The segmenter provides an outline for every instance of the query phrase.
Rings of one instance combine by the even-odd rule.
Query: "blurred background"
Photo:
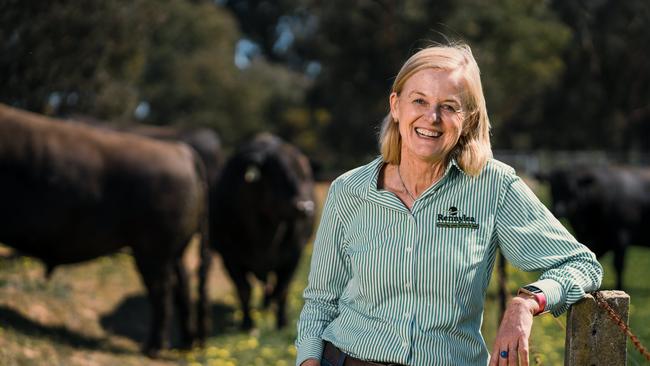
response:
[[[584,0],[580,1],[530,0],[403,0],[274,0],[114,0],[110,1],[72,0],[35,1],[0,0],[0,103],[58,118],[108,122],[117,125],[143,124],[209,128],[218,133],[227,152],[256,132],[269,131],[296,145],[318,165],[319,197],[323,197],[329,179],[376,156],[378,125],[388,110],[388,95],[392,81],[402,63],[417,50],[434,42],[465,41],[471,46],[480,67],[493,133],[492,140],[496,157],[516,167],[523,176],[560,165],[598,161],[641,166],[650,164],[650,1]],[[26,258],[16,262],[3,257],[0,263],[0,364],[83,364],[129,364],[290,365],[295,351],[292,347],[295,327],[276,333],[266,313],[257,313],[261,326],[251,334],[236,332],[237,305],[230,282],[223,274],[213,274],[218,284],[211,290],[220,322],[207,348],[184,354],[172,353],[169,360],[149,361],[140,357],[130,340],[144,335],[111,338],[110,330],[99,326],[106,313],[117,314],[125,296],[144,301],[136,275],[110,269],[131,263],[129,258],[119,255],[56,274],[50,283],[39,277],[40,265]],[[632,298],[631,323],[647,345],[650,339],[649,285],[637,279],[650,274],[650,249],[634,248],[626,273]],[[536,327],[532,348],[537,364],[556,365],[563,360],[564,334],[560,324],[545,316]],[[116,287],[104,300],[78,299],[90,312],[88,325],[65,310],[70,308],[64,300],[82,290],[74,271],[99,273],[91,286]],[[290,322],[295,322],[306,280],[308,249],[292,289]],[[486,314],[486,337],[490,345],[497,319],[495,302]],[[509,268],[512,292],[530,276]],[[548,202],[548,187],[531,182],[537,194]],[[630,364],[642,364],[642,358],[630,350]],[[611,257],[602,257],[606,270],[611,268]],[[614,278],[606,274],[606,285],[613,286]],[[488,308],[496,292],[491,286]]]
[[[621,159],[638,159],[650,150],[650,31],[650,5],[645,1],[608,1],[466,0],[344,1],[288,0],[268,1],[246,0],[191,0],[35,1],[5,0],[0,1],[0,102],[55,117],[83,117],[124,124],[136,121],[149,124],[211,127],[218,132],[227,148],[256,131],[270,130],[299,146],[305,153],[321,162],[325,172],[349,169],[377,154],[376,141],[377,126],[387,111],[387,98],[392,81],[402,63],[418,49],[434,42],[460,39],[470,44],[481,68],[493,131],[493,148],[520,152],[574,150],[606,151]]]

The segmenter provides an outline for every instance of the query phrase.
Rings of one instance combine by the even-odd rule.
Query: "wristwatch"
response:
[[[546,309],[546,298],[542,290],[535,286],[527,285],[519,289],[517,294],[526,294],[532,296],[537,302],[539,306],[537,312],[533,315],[539,315],[548,312]]]

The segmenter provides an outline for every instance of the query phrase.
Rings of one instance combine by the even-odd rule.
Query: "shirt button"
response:
[[[409,288],[411,287],[411,283],[410,282],[406,282],[405,285],[408,289]]]
[[[403,348],[408,348],[408,343],[407,342],[403,342],[402,344]]]
[[[405,312],[403,315],[405,316],[403,317],[407,317],[406,318],[410,316],[410,313],[409,312]]]
[[[406,251],[407,253],[411,253],[412,249],[411,247],[406,247]]]

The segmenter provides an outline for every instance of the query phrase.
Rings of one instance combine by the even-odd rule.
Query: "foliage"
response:
[[[165,0],[151,15],[153,23],[147,46],[147,57],[139,84],[139,88],[142,92],[141,99],[149,104],[150,112],[144,121],[156,124],[176,124],[209,126],[218,130],[226,141],[231,142],[238,132],[244,133],[260,128],[259,110],[260,106],[259,99],[248,85],[240,82],[240,73],[231,60],[238,35],[236,25],[229,15],[208,3],[195,4],[182,0]],[[235,120],[238,128],[232,129]]]
[[[137,95],[132,82],[138,77],[143,61],[142,45],[146,37],[145,9],[142,1],[125,1],[98,2],[86,0],[38,2],[14,0],[0,1],[0,82],[3,86],[0,90],[0,101],[38,112],[51,113],[54,108],[58,114],[74,110],[81,113],[90,113],[101,118],[123,116],[136,105]]]
[[[0,3],[0,80],[4,87],[0,92],[0,101],[37,112],[58,116],[87,115],[107,120],[131,121],[138,105],[146,105],[148,112],[141,117],[146,123],[212,127],[220,133],[226,144],[231,145],[240,139],[260,130],[275,130],[282,126],[283,110],[277,106],[288,107],[303,103],[303,92],[308,86],[305,76],[258,58],[247,70],[239,70],[233,62],[235,45],[240,36],[236,23],[228,11],[209,2],[190,2],[186,0],[148,0],[101,2],[64,0],[41,3],[8,0]]]
[[[315,2],[309,10],[318,18],[318,29],[313,40],[320,47],[309,49],[304,47],[307,57],[318,60],[322,65],[322,69],[310,94],[310,103],[313,108],[328,110],[331,115],[330,123],[324,126],[321,138],[329,142],[329,155],[341,165],[350,167],[368,159],[369,155],[376,154],[376,140],[379,124],[388,111],[388,96],[393,79],[402,63],[415,48],[423,45],[425,36],[439,37],[428,30],[428,25],[442,22],[449,6],[448,2],[410,1],[399,2],[387,1],[337,1]]]
[[[546,3],[534,0],[500,0],[492,2],[469,0],[463,4],[449,21],[450,27],[466,38],[474,47],[474,51],[481,70],[488,109],[493,127],[494,147],[529,148],[532,136],[529,129],[524,128],[513,118],[516,111],[533,109],[541,105],[543,93],[557,84],[560,75],[564,69],[562,54],[569,41],[572,32],[566,25],[562,24]]]
[[[311,112],[327,110],[328,118],[324,124],[313,121],[306,125],[316,131],[319,141],[325,144],[316,150],[326,165],[353,167],[376,153],[376,138],[379,124],[388,111],[387,98],[393,78],[404,60],[418,49],[433,42],[448,43],[447,34],[454,40],[465,40],[473,46],[483,70],[485,89],[489,99],[491,115],[496,124],[511,117],[514,111],[531,96],[537,96],[552,85],[563,66],[560,56],[570,34],[568,28],[560,23],[544,2],[501,0],[496,4],[472,0],[465,0],[460,2],[444,1],[412,0],[400,2],[386,1],[329,1],[325,2],[304,0],[299,8],[288,10],[286,5],[274,7],[268,2],[226,1],[234,9],[244,8],[243,3],[249,3],[248,13],[263,7],[274,16],[265,19],[272,22],[283,11],[297,24],[308,30],[293,42],[289,52],[302,59],[302,63],[292,62],[290,66],[316,60],[321,68],[309,93],[308,104]],[[270,44],[276,37],[259,38],[259,26],[248,34],[266,44]],[[251,20],[243,19],[241,10],[234,10],[246,30]],[[274,52],[267,47],[262,47],[269,54]],[[309,113],[312,120],[316,113]]]
[[[535,103],[535,108],[520,108],[516,119],[527,126],[525,132],[536,131],[530,147],[573,149],[602,149],[620,151],[648,151],[650,147],[650,87],[650,53],[646,45],[650,43],[650,34],[645,30],[650,22],[650,4],[646,1],[622,1],[608,0],[576,2],[552,1],[552,8],[572,30],[572,37],[563,57],[565,71],[557,84],[542,96],[542,104]]]
[[[0,102],[55,116],[87,115],[101,119],[129,122],[137,118],[147,123],[209,126],[221,134],[227,149],[248,135],[263,130],[275,132],[298,145],[323,164],[327,171],[340,171],[359,164],[377,153],[376,138],[379,124],[388,111],[387,99],[390,85],[402,62],[418,49],[433,42],[466,41],[471,45],[480,65],[493,130],[494,146],[501,149],[602,149],[642,152],[650,150],[650,67],[649,37],[650,3],[640,0],[621,1],[607,0],[577,2],[521,0],[459,0],[352,1],[280,0],[145,0],[97,2],[86,0],[59,0],[47,2],[1,0],[0,9]],[[240,65],[233,61],[242,58],[248,61]]]
[[[650,82],[647,44],[650,40],[644,27],[650,19],[650,5],[643,1],[625,1],[552,2],[501,0],[488,3],[476,0],[446,1],[410,0],[401,2],[381,1],[285,1],[281,2],[230,0],[225,2],[235,13],[246,35],[261,43],[263,53],[295,69],[316,61],[320,68],[308,98],[310,123],[305,124],[316,136],[320,144],[315,150],[327,166],[346,168],[357,165],[376,152],[375,141],[378,124],[387,111],[386,99],[391,82],[401,63],[418,48],[432,41],[445,41],[444,33],[454,39],[465,40],[473,47],[480,66],[492,124],[495,147],[515,149],[550,148],[577,149],[607,149],[646,151],[650,148],[650,128],[647,102]],[[272,47],[280,38],[278,28],[283,22],[291,24],[295,39],[281,55]],[[316,110],[319,116],[328,115],[324,123],[315,123]]]
[[[292,32],[286,33],[290,28],[300,24],[304,25],[304,19],[299,19],[305,15],[302,0],[278,0],[274,1],[262,0],[226,0],[222,1],[238,20],[241,31],[248,38],[260,46],[264,55],[274,62],[282,62],[286,63],[301,62],[295,58],[300,56],[289,46],[296,37],[304,37],[308,32],[305,26],[298,30],[294,28]]]

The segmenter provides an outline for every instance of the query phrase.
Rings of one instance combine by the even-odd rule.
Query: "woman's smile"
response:
[[[438,138],[442,136],[442,133],[438,131],[431,130],[419,127],[415,128],[415,130],[418,136],[419,136],[426,139],[434,139]]]

